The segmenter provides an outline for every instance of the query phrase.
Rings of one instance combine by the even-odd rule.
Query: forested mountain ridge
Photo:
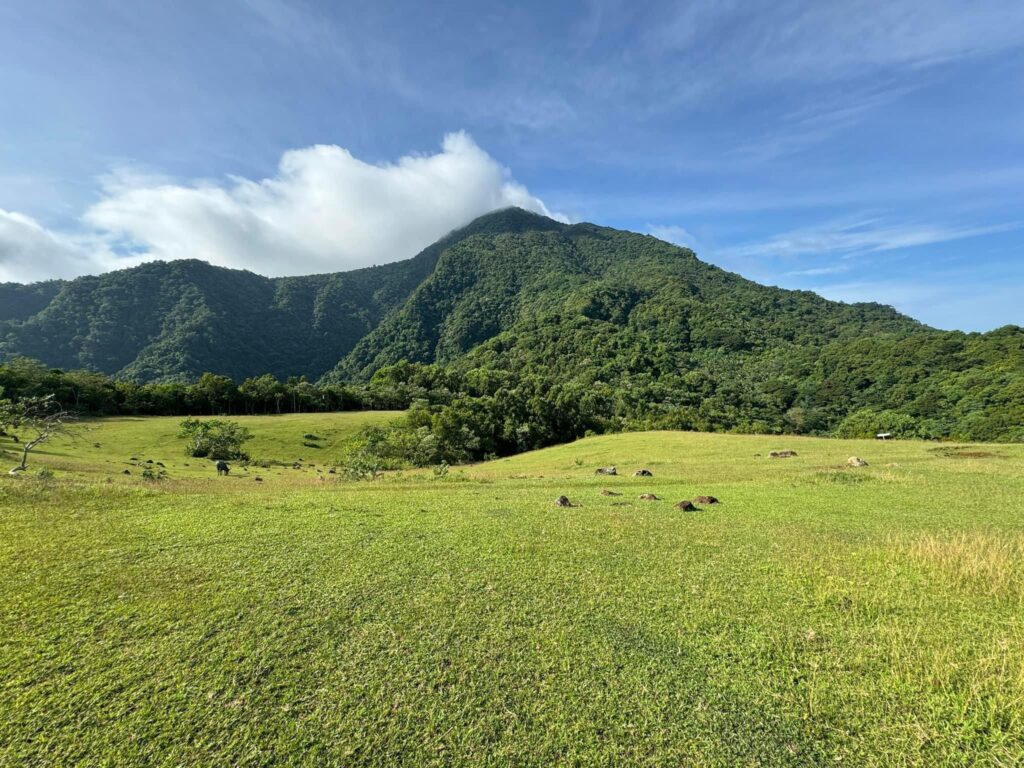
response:
[[[364,380],[382,366],[400,361],[452,363],[484,342],[510,331],[506,343],[516,338],[517,329],[548,325],[572,336],[583,346],[617,335],[621,344],[638,350],[654,343],[667,355],[680,355],[703,349],[742,352],[789,344],[822,344],[839,339],[883,332],[907,333],[924,327],[884,305],[832,303],[814,294],[762,286],[698,260],[692,252],[647,236],[588,224],[564,225],[524,212],[505,212],[505,216],[525,223],[537,218],[548,226],[473,235],[463,238],[443,252],[432,274],[411,294],[408,300],[365,337],[327,378],[331,380]],[[565,348],[549,364],[564,360],[579,364],[577,348]]]
[[[26,356],[63,369],[86,369],[136,381],[188,380],[210,371],[240,379],[269,372],[281,378],[293,375],[317,378],[335,365],[393,309],[399,306],[432,271],[442,251],[464,238],[481,233],[558,225],[545,217],[521,218],[505,211],[481,218],[439,240],[411,259],[345,272],[298,277],[267,278],[249,272],[216,267],[200,261],[151,262],[138,267],[67,281],[52,281],[30,285],[0,284],[0,357]]]
[[[343,273],[269,279],[249,272],[215,267],[200,261],[158,262],[60,284],[45,307],[28,317],[12,317],[0,323],[0,352],[6,356],[24,355],[64,369],[85,368],[136,381],[186,380],[209,370],[239,379],[268,372],[280,377],[303,375],[316,378],[331,367],[393,307],[400,303],[430,271],[437,253],[429,250],[410,260]]]
[[[0,283],[0,321],[11,320],[23,320],[28,318],[44,309],[64,285],[63,281],[57,280],[51,280],[27,285],[12,283]]]
[[[1024,330],[1013,325],[984,335],[937,331],[877,303],[843,304],[806,292],[763,286],[700,261],[691,251],[646,236],[588,224],[567,225],[516,208],[482,217],[442,239],[412,259],[344,273],[273,279],[193,261],[158,262],[100,276],[33,286],[0,286],[0,298],[11,298],[0,322],[0,356],[34,358],[63,369],[90,369],[135,382],[190,381],[207,371],[241,380],[262,375],[319,379],[319,403],[352,402],[353,391],[340,385],[357,384],[359,402],[401,407],[420,400],[443,410],[431,428],[446,457],[475,457],[526,450],[599,430],[658,428],[863,435],[878,427],[906,436],[1002,440],[1024,440]],[[107,407],[130,409],[150,395],[126,387],[109,391]],[[266,408],[267,397],[248,408]]]

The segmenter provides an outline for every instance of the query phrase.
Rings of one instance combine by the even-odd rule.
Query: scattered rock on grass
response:
[[[779,450],[775,451],[771,451],[769,454],[769,457],[774,458],[785,458],[796,457],[797,455],[796,451],[792,450]]]
[[[698,496],[694,498],[693,502],[697,504],[711,505],[720,503],[716,497],[707,495],[705,496]]]
[[[683,500],[674,505],[677,510],[684,511],[697,511],[697,508],[692,501],[687,500]]]
[[[601,491],[601,495],[606,496],[621,496],[622,494],[620,493],[608,490],[607,491],[606,489]]]
[[[130,470],[126,469],[124,469],[122,474],[127,475],[131,475],[131,474]]]
[[[648,501],[661,500],[655,494],[651,493],[647,493],[639,495],[638,499]]]
[[[847,459],[847,464],[852,467],[864,467],[868,466],[868,462],[856,456],[853,456]]]
[[[617,476],[617,470],[615,466],[611,466],[607,467],[600,467],[595,470],[595,475],[613,476]]]
[[[556,506],[561,507],[571,507],[573,506],[568,497],[563,495],[558,497],[555,503]]]
[[[633,477],[652,477],[653,473],[647,469],[640,469],[633,473]]]

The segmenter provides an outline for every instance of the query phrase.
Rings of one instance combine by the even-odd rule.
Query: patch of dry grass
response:
[[[903,546],[905,553],[920,566],[940,573],[958,588],[985,595],[1024,598],[1024,535],[982,532],[960,532],[942,535],[928,533],[922,534]]]

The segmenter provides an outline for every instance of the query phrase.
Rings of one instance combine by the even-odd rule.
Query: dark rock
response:
[[[797,455],[796,451],[792,450],[780,450],[776,451],[772,451],[769,453],[769,457],[774,458],[785,458],[796,457]]]
[[[687,500],[683,500],[674,505],[677,510],[684,511],[697,511],[697,508],[692,501]]]
[[[617,476],[617,470],[615,466],[611,466],[607,467],[601,467],[595,470],[595,475],[613,476]]]
[[[711,505],[720,503],[716,497],[712,496],[697,496],[693,501],[697,504]]]
[[[638,499],[648,501],[661,500],[655,494],[651,493],[647,493],[639,495]]]
[[[556,506],[561,507],[569,507],[573,506],[568,497],[563,495],[558,497],[555,503]]]
[[[653,477],[653,473],[647,469],[640,469],[633,473],[633,477]]]

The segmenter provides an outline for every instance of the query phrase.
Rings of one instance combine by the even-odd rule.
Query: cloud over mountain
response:
[[[467,133],[448,133],[439,152],[428,155],[407,155],[393,163],[371,164],[334,145],[317,145],[284,153],[275,176],[257,181],[235,177],[225,180],[178,183],[128,172],[116,172],[103,181],[103,197],[84,213],[88,244],[49,231],[27,216],[0,212],[0,279],[25,281],[55,275],[68,276],[160,259],[198,258],[218,265],[249,269],[267,275],[304,274],[348,269],[407,258],[453,229],[489,211],[513,205],[552,216],[542,201],[510,177],[510,172],[476,144]]]

